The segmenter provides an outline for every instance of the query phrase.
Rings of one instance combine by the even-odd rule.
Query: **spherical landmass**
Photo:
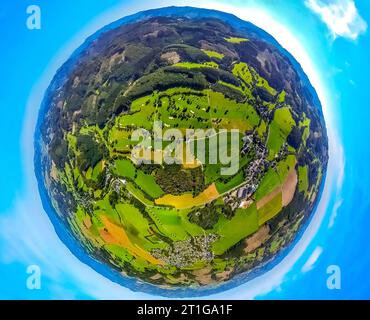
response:
[[[170,8],[145,13],[131,19],[119,21],[94,35],[74,54],[58,72],[48,90],[40,114],[36,147],[40,186],[45,192],[53,214],[89,256],[119,272],[122,279],[129,277],[164,288],[217,286],[239,275],[261,268],[292,242],[311,216],[319,197],[328,158],[327,134],[319,100],[299,65],[274,39],[256,27],[225,14],[204,10]]]

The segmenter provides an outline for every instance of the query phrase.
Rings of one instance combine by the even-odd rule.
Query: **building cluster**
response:
[[[173,265],[179,268],[188,267],[199,261],[211,261],[213,258],[213,254],[211,248],[213,242],[218,239],[218,236],[214,234],[206,234],[202,236],[198,236],[182,241],[178,241],[174,242],[170,248],[165,250],[155,249],[151,252],[153,256],[165,262],[166,264]]]

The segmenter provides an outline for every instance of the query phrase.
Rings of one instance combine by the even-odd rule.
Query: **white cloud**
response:
[[[332,228],[334,225],[335,220],[337,217],[339,208],[341,207],[343,203],[343,199],[338,199],[335,203],[333,207],[332,213],[329,220],[329,226],[327,227]]]
[[[311,270],[315,267],[315,265],[321,255],[323,251],[323,248],[321,247],[316,247],[315,249],[307,261],[304,265],[301,270],[304,274],[305,273]]]
[[[306,0],[305,3],[307,7],[320,16],[322,20],[328,27],[334,39],[338,37],[344,37],[349,39],[356,40],[360,34],[365,32],[367,29],[367,24],[360,15],[356,7],[354,0]]]
[[[329,223],[328,227],[331,228],[334,226],[335,219],[337,218],[339,208],[342,206],[343,202],[343,198],[340,196],[345,176],[345,162],[343,146],[342,145],[339,145],[335,146],[335,152],[337,155],[339,160],[340,158],[343,165],[338,168],[337,177],[336,199],[335,203],[334,203],[331,215],[329,219]]]

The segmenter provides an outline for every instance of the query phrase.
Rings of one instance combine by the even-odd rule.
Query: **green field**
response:
[[[300,166],[298,167],[299,185],[299,191],[304,193],[307,194],[309,186],[308,173],[308,167],[306,166]]]
[[[132,183],[128,182],[126,185],[126,189],[138,200],[146,206],[152,206],[155,204],[145,196],[145,194]]]
[[[302,139],[304,146],[306,146],[307,139],[309,138],[310,134],[310,126],[311,120],[309,118],[308,119],[304,113],[304,117],[303,121],[299,122],[299,128],[303,128],[303,132]]]
[[[164,193],[160,186],[155,182],[155,178],[153,176],[146,174],[139,170],[137,172],[137,177],[135,180],[135,182],[139,188],[140,188],[147,194],[153,198],[153,199],[161,197]]]
[[[295,124],[295,122],[292,117],[291,113],[288,107],[284,107],[275,111],[274,119],[270,125],[268,138],[267,145],[269,149],[269,159],[272,160],[279,151],[286,140],[292,129]]]
[[[131,160],[125,159],[120,159],[115,161],[115,173],[121,177],[128,178],[134,181],[136,172],[136,168],[134,165]]]
[[[269,202],[264,206],[258,210],[258,224],[261,226],[268,221],[274,217],[282,210],[282,193],[280,193],[277,195]]]
[[[220,220],[218,224],[215,227],[215,231],[220,235],[220,239],[216,241],[213,245],[213,251],[216,255],[220,255],[244,238],[258,230],[259,225],[258,222],[258,216],[256,207],[255,203],[247,209],[237,209],[234,217],[229,221],[225,219]]]
[[[242,88],[237,86],[223,81],[219,81],[218,83],[222,85],[230,88],[236,91],[238,91],[242,93],[244,93]]]
[[[121,220],[121,222],[125,227],[127,233],[132,242],[137,244],[147,250],[151,250],[155,248],[166,248],[166,244],[157,237],[150,234],[149,230],[150,230],[148,221],[137,208],[130,204],[117,204],[116,208]]]
[[[231,190],[240,185],[245,181],[243,172],[239,172],[238,174],[233,177],[230,181],[224,183],[219,181],[217,182],[216,183],[216,187],[219,193],[222,194],[223,194]]]
[[[270,168],[264,176],[257,190],[255,195],[255,199],[258,201],[271,192],[277,187],[281,185],[281,183],[280,178],[278,174],[274,169]]]
[[[206,62],[202,64],[198,63],[185,62],[181,62],[174,65],[174,67],[189,69],[208,68],[213,68],[218,69],[219,67],[220,66],[216,63],[214,62]]]
[[[224,58],[226,56],[223,54],[215,51],[207,50],[201,50],[205,53],[210,57],[213,58],[220,59],[220,60]]]
[[[228,37],[230,38],[225,38],[226,41],[230,43],[237,44],[239,44],[243,42],[246,42],[250,41],[246,38],[234,37]]]
[[[147,208],[147,212],[156,224],[157,227],[161,234],[169,238],[173,241],[179,241],[188,239],[190,236],[194,236],[203,234],[203,229],[195,225],[190,223],[187,218],[188,210],[179,210],[167,208],[154,207],[152,208]]]
[[[277,165],[276,170],[280,178],[281,183],[284,183],[285,180],[288,175],[289,171],[295,168],[296,161],[297,161],[295,156],[294,155],[290,155],[284,160],[280,161]]]
[[[121,220],[119,215],[117,211],[113,208],[112,207],[109,200],[109,195],[107,195],[101,200],[97,201],[96,206],[94,213],[97,220],[99,220],[99,224],[101,225],[100,216],[102,215],[106,216],[113,222],[118,225],[122,224],[121,223]]]
[[[263,120],[261,120],[261,122],[257,130],[257,132],[261,138],[263,138],[267,130],[266,122]]]

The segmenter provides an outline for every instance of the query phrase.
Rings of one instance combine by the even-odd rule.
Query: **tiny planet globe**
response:
[[[115,273],[114,281],[125,285],[125,278],[164,289],[219,287],[242,275],[252,274],[272,262],[293,243],[310,219],[319,200],[328,161],[328,139],[320,102],[315,91],[297,61],[268,34],[252,24],[225,13],[204,9],[172,7],[144,12],[117,21],[99,31],[85,42],[58,71],[48,89],[41,108],[36,134],[36,171],[45,209],[57,229],[70,237],[65,243],[90,259],[79,258],[87,263],[94,261]]]

